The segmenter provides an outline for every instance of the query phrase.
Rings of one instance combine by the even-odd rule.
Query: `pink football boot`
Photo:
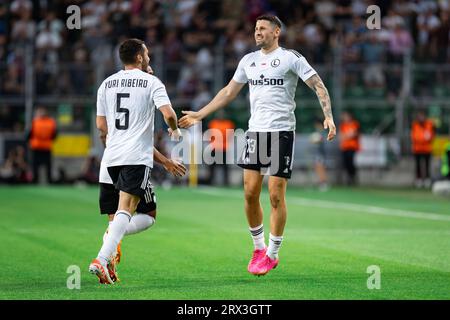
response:
[[[276,268],[279,262],[279,259],[272,259],[266,255],[263,255],[265,256],[261,259],[260,259],[255,268],[253,274],[260,276],[266,274],[271,270]]]
[[[253,274],[256,275],[257,275],[256,270],[256,268],[261,259],[264,258],[267,248],[263,248],[265,249],[254,249],[252,257],[248,265],[248,272]]]

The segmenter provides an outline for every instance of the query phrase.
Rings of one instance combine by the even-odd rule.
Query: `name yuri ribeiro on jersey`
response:
[[[105,82],[105,88],[118,88],[120,83],[120,87],[130,87],[147,88],[148,82],[147,80],[141,79],[119,79],[115,79]]]

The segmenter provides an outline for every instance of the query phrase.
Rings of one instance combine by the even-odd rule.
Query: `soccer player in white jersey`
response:
[[[107,215],[108,221],[108,227],[103,236],[105,242],[109,227],[113,220],[119,204],[119,190],[116,189],[103,161],[100,166],[99,183],[100,187],[99,198],[100,215]],[[156,221],[156,198],[153,196],[154,202],[148,203],[140,201],[136,209],[136,213],[132,217],[125,232],[124,236],[136,234],[146,230],[153,226]],[[186,171],[186,167],[180,162],[166,157],[154,147],[154,161],[160,163],[166,171],[177,177],[181,177],[185,175]],[[122,254],[121,247],[120,241],[107,266],[112,282],[118,281],[118,276],[116,268],[120,262]],[[103,282],[100,278],[100,283],[110,284]],[[103,138],[104,145],[106,142]]]
[[[113,254],[125,233],[139,202],[143,202],[150,206],[155,201],[150,178],[150,172],[153,165],[153,139],[154,113],[155,107],[161,112],[173,138],[179,138],[180,132],[177,126],[177,117],[172,107],[164,86],[158,78],[146,72],[149,62],[148,50],[143,41],[136,39],[128,39],[121,44],[119,50],[120,58],[125,68],[104,80],[98,90],[97,97],[97,127],[106,137],[106,148],[103,157],[103,161],[116,188],[120,190],[118,207],[102,246],[97,256],[89,266],[89,271],[97,276],[102,283],[113,283],[109,273],[108,266]]]
[[[238,94],[245,84],[249,83],[251,116],[249,120],[249,126],[246,136],[246,146],[238,164],[243,169],[245,209],[250,231],[254,244],[254,251],[247,270],[254,275],[265,275],[279,264],[278,253],[282,243],[287,213],[285,199],[285,192],[292,170],[295,129],[296,122],[294,112],[296,106],[294,99],[298,78],[302,79],[307,85],[315,91],[320,102],[325,118],[323,123],[325,129],[329,129],[327,139],[332,140],[336,134],[329,95],[320,77],[303,56],[297,52],[280,47],[278,43],[281,30],[281,22],[278,17],[271,15],[264,15],[257,18],[254,34],[255,41],[260,50],[247,54],[242,58],[232,79],[227,86],[220,90],[210,103],[197,112],[183,111],[185,115],[179,121],[180,127],[188,127],[201,120],[213,112],[228,105]],[[269,246],[265,245],[263,222],[263,214],[259,199],[264,175],[269,175],[268,185],[271,208]],[[267,162],[265,155],[270,157]]]
[[[108,172],[105,164],[102,160],[99,175],[99,185],[100,189],[99,196],[99,206],[101,215],[107,215],[108,221],[108,227],[103,236],[103,241],[105,241],[109,226],[113,220],[119,204],[119,190],[116,189]],[[156,222],[156,198],[155,201],[148,204],[141,200],[137,206],[136,213],[131,219],[125,232],[125,236],[138,233],[148,229]],[[153,149],[154,161],[162,165],[166,171],[177,177],[181,177],[185,175],[186,171],[186,167],[180,162],[166,157],[155,148]],[[111,278],[114,282],[118,281],[118,276],[116,268],[120,262],[122,254],[120,241],[109,262],[108,266],[108,270]],[[100,138],[105,148],[106,146],[106,135],[100,131]],[[154,74],[152,69],[149,65],[146,71],[150,74]],[[99,283],[103,283],[101,279]]]

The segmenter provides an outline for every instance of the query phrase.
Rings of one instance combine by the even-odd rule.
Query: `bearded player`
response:
[[[264,15],[257,18],[254,34],[255,41],[260,50],[247,54],[242,58],[232,79],[227,86],[220,90],[211,102],[197,112],[183,111],[185,115],[179,121],[180,127],[189,127],[219,109],[224,107],[234,100],[245,84],[249,83],[251,116],[249,120],[249,127],[246,133],[246,145],[237,165],[243,168],[245,210],[254,246],[253,254],[248,265],[248,271],[255,275],[265,275],[279,264],[278,253],[282,243],[287,214],[285,195],[288,180],[291,176],[293,163],[296,119],[294,113],[296,105],[294,99],[298,78],[302,79],[317,95],[325,117],[323,124],[325,129],[329,129],[327,139],[332,140],[336,134],[329,95],[323,81],[303,56],[296,51],[283,48],[278,45],[282,24],[278,17],[271,15]],[[263,212],[259,201],[264,175],[269,175],[268,184],[271,207],[269,244],[267,248],[265,243],[263,223]]]
[[[107,78],[98,89],[97,98],[97,116],[96,121],[97,127],[106,138],[106,148],[102,160],[115,187],[119,192],[118,206],[103,243],[96,258],[90,264],[89,271],[97,276],[101,283],[114,283],[111,276],[114,253],[132,221],[135,212],[139,203],[145,203],[152,212],[156,210],[156,200],[150,177],[153,164],[153,157],[154,149],[153,142],[154,116],[155,108],[161,112],[167,125],[172,138],[177,139],[182,135],[177,126],[177,116],[171,105],[164,86],[160,80],[147,72],[150,60],[147,48],[143,41],[136,39],[128,39],[121,44],[119,50],[120,59],[124,65],[124,69]],[[146,219],[153,218],[150,214]]]

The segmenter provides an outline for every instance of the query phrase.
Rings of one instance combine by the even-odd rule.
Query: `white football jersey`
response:
[[[109,184],[113,184],[113,182],[107,170],[107,167],[103,161],[103,159],[102,159],[100,167],[99,178],[99,182],[102,183]]]
[[[274,131],[295,131],[296,121],[294,111],[296,106],[294,98],[299,76],[304,82],[316,73],[304,57],[294,50],[290,50],[280,47],[266,55],[260,50],[247,54],[241,59],[233,77],[236,82],[249,84],[251,116],[249,120],[249,131],[263,132]]]
[[[153,143],[154,113],[155,109],[170,103],[165,87],[158,78],[138,69],[122,70],[105,79],[97,91],[97,115],[106,117],[108,132],[106,140],[106,148],[103,155],[102,163],[108,167],[123,165],[145,165],[153,168]]]

